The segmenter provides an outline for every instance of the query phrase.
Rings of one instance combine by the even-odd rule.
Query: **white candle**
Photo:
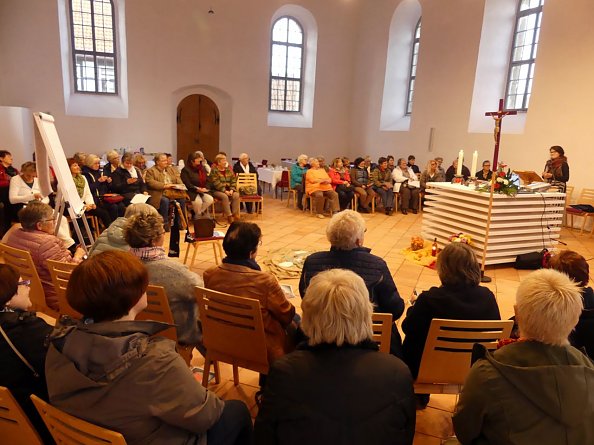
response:
[[[477,169],[478,153],[479,152],[475,150],[473,154],[472,162],[471,175],[472,176],[474,177],[476,173]]]
[[[463,150],[461,150],[459,151],[457,169],[456,174],[457,176],[461,176],[462,174],[462,169],[464,154]]]

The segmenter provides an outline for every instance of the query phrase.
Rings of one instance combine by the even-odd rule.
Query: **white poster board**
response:
[[[44,196],[48,195],[52,192],[50,183],[51,181],[51,174],[49,169],[48,160],[52,167],[57,178],[59,191],[65,202],[69,203],[70,207],[78,218],[83,214],[84,204],[78,193],[62,146],[55,127],[54,118],[50,115],[40,112],[38,113],[33,113],[35,122],[35,147],[37,168],[37,172],[41,189]]]

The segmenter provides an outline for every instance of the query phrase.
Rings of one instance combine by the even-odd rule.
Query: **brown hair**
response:
[[[550,258],[549,267],[560,272],[564,273],[581,286],[584,287],[588,286],[589,276],[589,266],[584,257],[576,252],[569,250],[564,250]]]
[[[24,163],[23,163],[21,167],[21,173],[28,171],[36,172],[36,163],[32,161],[28,161]]]
[[[156,239],[164,233],[163,222],[163,218],[157,214],[141,214],[130,217],[124,228],[124,237],[128,245],[133,248],[151,247]]]
[[[45,219],[49,219],[53,214],[53,209],[48,205],[39,201],[35,200],[26,204],[26,206],[19,210],[17,215],[23,229],[26,230],[31,231],[36,229],[36,224],[43,221]]]
[[[72,307],[86,317],[93,318],[94,322],[111,321],[116,320],[128,314],[130,310],[140,299],[148,287],[148,272],[140,260],[130,253],[116,250],[111,250],[95,255],[78,265],[73,271],[67,286],[66,295],[67,300]]]
[[[438,257],[436,266],[439,277],[443,285],[452,286],[477,286],[480,282],[481,275],[480,266],[473,250],[466,243],[454,242],[447,245],[440,253]]]
[[[18,290],[18,283],[20,275],[17,269],[10,265],[4,264],[0,264],[0,307],[4,307],[12,298],[16,294]]]

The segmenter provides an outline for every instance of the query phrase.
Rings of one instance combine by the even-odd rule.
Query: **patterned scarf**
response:
[[[78,175],[73,175],[73,179],[78,193],[81,198],[83,197],[85,183],[85,179],[84,178],[81,174],[76,174]]]
[[[156,246],[154,247],[131,248],[130,252],[141,260],[147,262],[152,261],[163,260],[167,258],[163,247]]]

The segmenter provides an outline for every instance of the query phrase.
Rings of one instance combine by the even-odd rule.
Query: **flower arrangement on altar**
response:
[[[467,234],[460,232],[461,233],[451,235],[449,238],[450,243],[451,242],[456,242],[468,244],[469,246],[473,244],[471,236]]]
[[[507,165],[501,162],[500,162],[497,169],[493,177],[495,181],[494,188],[494,193],[504,194],[512,197],[517,195],[519,188],[517,184],[512,181],[512,173],[510,167],[505,171]],[[486,183],[481,185],[476,190],[480,192],[490,192],[491,182]]]

